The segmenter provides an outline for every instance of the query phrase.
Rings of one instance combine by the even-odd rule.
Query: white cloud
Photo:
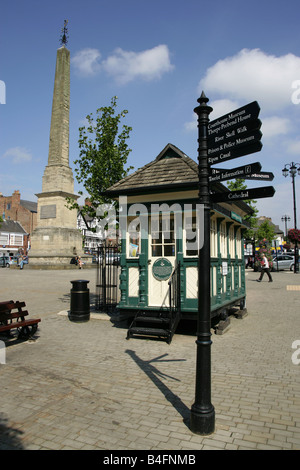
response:
[[[290,53],[283,56],[277,57],[273,55],[269,55],[259,49],[244,49],[235,55],[221,60],[207,70],[205,77],[199,83],[199,91],[200,93],[203,89],[208,98],[210,94],[219,94],[227,96],[231,99],[252,101],[256,100],[263,106],[264,110],[277,110],[290,104],[294,90],[292,87],[293,83],[300,78],[300,58]]]
[[[239,106],[239,102],[228,99],[220,99],[210,102],[207,104],[213,108],[212,114],[211,112],[210,116],[210,120],[213,120],[222,116],[223,115],[228,113],[238,108]]]
[[[141,78],[145,80],[151,80],[160,78],[163,74],[172,70],[173,66],[170,60],[170,54],[167,45],[160,45],[153,48],[141,52],[125,51],[119,48],[114,51],[114,54],[107,58],[103,63],[103,67],[109,75],[113,76],[119,83],[125,84],[137,78]]]
[[[185,123],[184,126],[185,130],[188,132],[193,131],[197,129],[197,118],[196,114],[194,114],[191,121]]]
[[[4,158],[9,158],[15,164],[26,162],[28,162],[32,160],[32,156],[25,148],[19,147],[15,147],[8,149],[3,155]]]
[[[290,130],[291,124],[289,119],[275,116],[271,116],[273,117],[268,117],[264,118],[262,122],[262,126],[261,130],[263,134],[263,137],[267,139],[270,138],[277,137],[275,136],[287,134]]]
[[[295,140],[295,141],[288,143],[286,149],[287,153],[291,154],[292,155],[296,155],[298,159],[300,152],[300,142],[299,140]]]
[[[167,45],[160,45],[150,49],[141,52],[125,51],[120,48],[116,49],[113,54],[101,62],[101,54],[99,50],[90,48],[83,49],[77,52],[71,60],[72,64],[79,75],[87,77],[92,76],[103,70],[110,76],[114,78],[118,83],[125,84],[135,79],[140,79],[148,80],[159,79],[165,73],[170,71],[174,68],[171,63],[169,51]]]
[[[98,49],[90,48],[86,48],[77,52],[71,60],[71,62],[75,68],[78,74],[82,76],[92,76],[99,72],[101,67],[100,62],[101,54]]]

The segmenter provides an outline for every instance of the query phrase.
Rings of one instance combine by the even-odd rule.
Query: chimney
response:
[[[12,196],[12,207],[15,207],[20,205],[20,192],[19,190],[15,190]]]

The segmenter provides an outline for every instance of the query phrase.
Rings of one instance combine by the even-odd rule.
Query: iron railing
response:
[[[169,306],[170,318],[172,318],[175,314],[179,314],[180,316],[181,310],[180,287],[180,262],[178,262],[178,263],[172,274],[170,279],[168,283],[169,287]]]
[[[119,277],[120,255],[120,245],[118,244],[110,245],[112,244],[103,243],[98,248],[96,258],[97,266],[96,295],[96,309],[106,312],[110,312],[115,309],[119,300]]]

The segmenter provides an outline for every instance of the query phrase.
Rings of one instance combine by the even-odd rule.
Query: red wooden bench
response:
[[[18,339],[27,339],[31,337],[36,331],[39,323],[42,319],[25,319],[26,316],[28,316],[28,311],[22,309],[26,306],[25,302],[16,301],[16,302],[11,300],[9,301],[0,302],[0,333],[5,333],[6,331],[9,335],[12,329],[18,329]]]

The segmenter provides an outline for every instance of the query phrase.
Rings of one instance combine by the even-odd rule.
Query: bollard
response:
[[[71,296],[70,308],[69,319],[70,321],[79,322],[84,322],[89,321],[90,317],[90,310],[89,289],[87,288],[88,280],[75,280],[70,282],[72,283]]]

